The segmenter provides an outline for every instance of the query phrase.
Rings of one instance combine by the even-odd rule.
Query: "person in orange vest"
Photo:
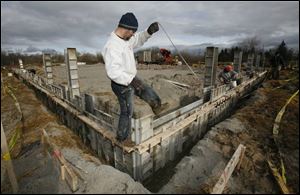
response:
[[[227,65],[223,70],[223,71],[219,73],[218,77],[219,81],[223,84],[230,84],[232,80],[233,81],[236,81],[238,78],[238,73],[234,71],[232,66],[231,65]]]

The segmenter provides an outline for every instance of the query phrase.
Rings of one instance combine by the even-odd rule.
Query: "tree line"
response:
[[[276,47],[266,50],[262,47],[260,47],[260,41],[255,37],[251,37],[253,38],[246,39],[236,45],[230,48],[226,48],[219,50],[219,54],[218,59],[219,62],[232,62],[234,57],[234,51],[238,50],[243,51],[243,55],[242,62],[247,62],[248,55],[251,53],[255,53],[265,57],[264,61],[265,61],[266,66],[269,66],[272,56],[274,56],[276,51],[281,55],[287,65],[291,61],[299,61],[299,51],[292,48],[288,48],[284,41],[284,40]],[[34,55],[23,54],[20,52],[12,53],[14,52],[8,52],[1,49],[1,66],[6,65],[18,65],[18,59],[22,59],[23,64],[42,65],[43,63],[42,54],[32,54]],[[104,63],[103,57],[100,52],[95,54],[89,53],[81,53],[77,52],[77,60],[80,62],[86,62],[86,64]],[[181,54],[187,62],[191,64],[196,63],[204,62],[205,58],[205,54],[190,53],[186,51],[181,51]],[[51,55],[52,63],[55,64],[59,64],[64,63],[64,54],[55,53]],[[172,58],[179,54],[176,52],[172,53]]]
[[[217,60],[224,62],[229,62],[233,61],[234,55],[234,51],[238,50],[243,52],[242,62],[247,62],[248,56],[249,54],[253,53],[258,54],[265,57],[264,58],[266,66],[270,66],[270,62],[272,58],[275,54],[277,52],[281,55],[283,59],[287,66],[291,61],[298,61],[299,59],[299,53],[298,49],[297,51],[292,48],[288,48],[284,41],[282,41],[278,46],[271,49],[265,50],[263,48],[249,47],[241,47],[237,46],[235,47],[222,49],[220,53],[219,54],[219,59]]]
[[[19,63],[18,59],[22,59],[24,65],[25,64],[38,65],[42,65],[43,63],[43,58],[42,54],[30,54],[32,55],[24,54],[17,52],[15,53],[6,51],[1,49],[1,66],[8,65],[18,65]],[[100,52],[95,54],[89,53],[83,53],[77,52],[77,61],[80,62],[86,62],[86,64],[89,64],[104,63],[103,58]],[[55,53],[51,55],[51,59],[53,64],[60,64],[64,63],[65,59],[64,54]]]

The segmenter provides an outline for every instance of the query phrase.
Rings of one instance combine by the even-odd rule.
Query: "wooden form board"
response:
[[[206,103],[201,106],[199,110],[177,123],[170,128],[161,133],[156,135],[142,143],[134,147],[141,154],[145,152],[162,141],[168,137],[173,135],[179,131],[183,129],[189,125],[198,118],[211,110],[230,98],[231,97],[225,96],[224,96],[213,102],[214,103],[208,102]]]
[[[243,88],[247,88],[249,84],[254,83],[256,78],[253,78],[248,81],[240,85],[235,89],[231,90],[227,93],[218,99],[211,102],[208,102],[200,106],[201,109],[197,108],[198,109],[195,113],[184,119],[178,123],[177,123],[172,127],[161,133],[154,136],[140,144],[136,146],[135,145],[135,150],[139,152],[141,154],[152,148],[154,146],[158,144],[167,137],[172,135],[179,131],[187,126],[195,120],[200,116],[208,112],[216,107],[217,107],[227,100],[236,96],[242,91],[243,91]],[[257,75],[261,77],[267,72],[263,72]]]

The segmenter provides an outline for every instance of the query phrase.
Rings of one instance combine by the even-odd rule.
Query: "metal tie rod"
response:
[[[193,74],[197,77],[198,77],[192,69],[188,64],[179,51],[175,45],[172,41],[168,34],[164,28],[161,23],[158,22],[158,23],[161,27],[172,44],[178,53],[181,58],[188,67]]]

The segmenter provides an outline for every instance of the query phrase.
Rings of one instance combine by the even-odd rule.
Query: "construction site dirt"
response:
[[[72,193],[65,181],[60,180],[59,170],[54,166],[53,157],[46,154],[41,143],[42,128],[46,130],[50,138],[61,151],[80,179],[79,189],[74,193],[210,193],[237,147],[242,144],[247,148],[239,170],[235,170],[229,180],[223,193],[281,193],[280,188],[269,167],[267,160],[272,159],[279,168],[279,152],[284,160],[286,184],[290,192],[299,194],[299,95],[292,99],[285,111],[280,124],[279,133],[276,145],[273,138],[273,127],[275,118],[290,96],[299,89],[299,70],[281,70],[280,80],[271,80],[267,78],[258,88],[240,102],[230,117],[212,127],[204,137],[186,153],[167,167],[151,177],[151,180],[141,183],[136,181],[127,174],[114,168],[95,156],[70,129],[63,125],[56,116],[47,109],[35,96],[34,92],[14,76],[8,76],[9,69],[1,70],[4,88],[1,85],[1,117],[7,140],[17,137],[11,151],[12,161],[19,186],[19,193]],[[170,103],[169,112],[177,108],[195,101],[201,94],[201,90],[190,95],[188,90],[179,89],[167,82],[158,86],[155,82],[160,79],[173,80],[195,87],[203,88],[203,84],[190,74],[186,68],[181,67],[155,70],[150,68],[142,67],[137,74],[157,90],[163,101]],[[110,90],[110,84],[101,65],[87,65],[79,67],[79,76],[82,91],[90,92],[116,100],[116,98]],[[12,189],[1,161],[1,193],[11,193]],[[65,83],[65,66],[58,66],[53,69],[55,82]],[[13,92],[19,103],[23,114],[22,121],[14,100],[8,91]],[[34,67],[39,75],[43,74],[42,67]],[[80,72],[80,68],[85,69],[84,73]],[[166,91],[172,85],[171,91]],[[198,76],[203,79],[203,74]],[[182,96],[187,98],[180,100]],[[175,94],[170,97],[170,93]]]

